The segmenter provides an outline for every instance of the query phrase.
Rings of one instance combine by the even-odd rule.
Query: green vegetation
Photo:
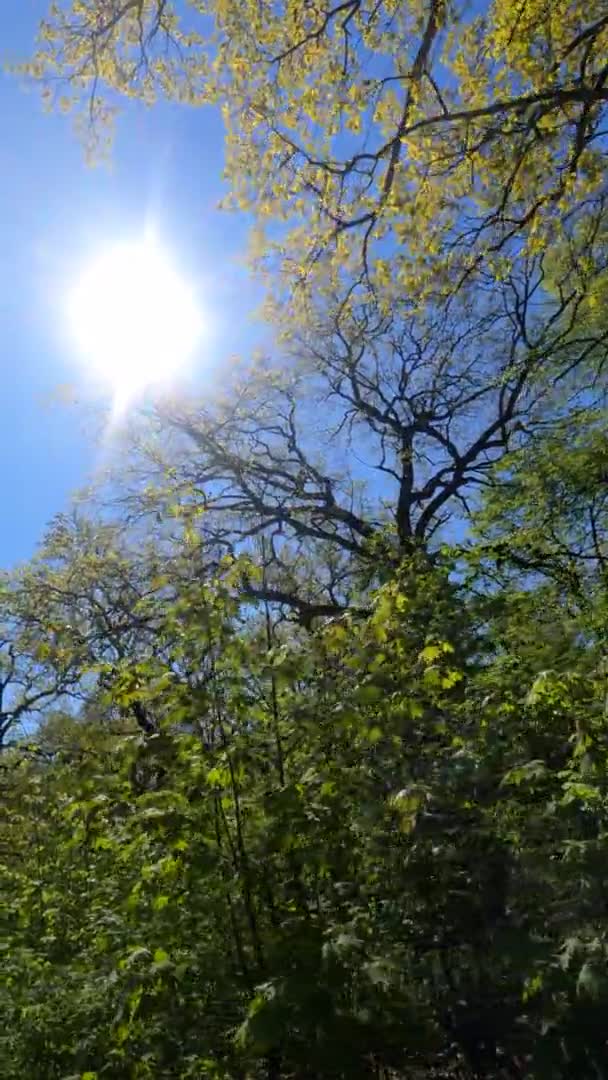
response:
[[[6,1080],[425,1078],[440,1080],[590,1080],[608,1077],[608,534],[608,437],[606,423],[606,147],[608,14],[600,0],[503,0],[473,11],[436,0],[324,3],[298,0],[194,0],[178,8],[167,0],[65,0],[54,5],[29,72],[64,81],[65,103],[91,118],[96,140],[122,93],[221,104],[226,119],[230,200],[255,214],[254,260],[267,271],[269,315],[277,329],[276,357],[237,366],[213,401],[163,402],[126,432],[121,472],[52,524],[35,560],[1,581],[0,654],[2,968],[0,1074]]]

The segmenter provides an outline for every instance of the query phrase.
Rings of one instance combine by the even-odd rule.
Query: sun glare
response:
[[[202,318],[193,292],[179,275],[161,248],[152,240],[146,239],[139,243],[123,244],[106,251],[84,270],[69,296],[69,318],[76,346],[91,375],[107,384],[113,393],[115,407],[121,409],[151,386],[169,385],[192,358],[202,332]]]

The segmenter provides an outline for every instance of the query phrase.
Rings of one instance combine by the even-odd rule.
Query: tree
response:
[[[608,341],[602,326],[584,316],[603,281],[604,190],[601,131],[608,93],[603,60],[608,24],[600,5],[490,4],[478,15],[439,2],[366,5],[357,1],[333,5],[190,5],[180,17],[170,3],[57,5],[42,31],[41,47],[30,71],[68,84],[74,103],[84,100],[97,127],[104,89],[152,99],[157,92],[196,104],[219,102],[226,118],[230,198],[256,213],[256,254],[271,268],[269,313],[278,331],[283,372],[244,369],[218,406],[161,408],[161,448],[145,449],[138,467],[148,490],[129,502],[130,513],[158,512],[167,486],[163,478],[156,503],[150,490],[168,430],[178,435],[165,459],[185,500],[206,510],[201,525],[212,560],[263,537],[265,581],[254,590],[305,622],[362,603],[372,566],[395,563],[412,545],[430,551],[468,520],[496,462],[564,411],[554,389],[567,383],[570,400],[603,372]],[[312,558],[321,569],[315,582],[298,568]],[[360,574],[353,582],[353,555]]]
[[[252,593],[292,611],[302,621],[365,604],[365,587],[376,580],[379,564],[390,568],[416,547],[434,558],[442,542],[471,521],[483,490],[495,482],[497,465],[515,451],[524,459],[538,434],[560,424],[569,401],[574,404],[593,383],[600,396],[605,344],[602,326],[585,323],[562,299],[548,295],[543,283],[550,254],[524,259],[500,282],[480,274],[476,288],[422,318],[398,307],[383,317],[376,301],[348,314],[333,306],[327,319],[298,334],[281,373],[270,363],[238,369],[219,401],[162,403],[151,423],[132,433],[128,444],[132,468],[114,479],[112,493],[122,489],[121,506],[132,522],[145,519],[152,530],[159,515],[165,522],[179,500],[186,512],[188,529],[204,539],[204,557],[212,564],[223,554],[255,549],[267,569]]]
[[[80,677],[69,660],[57,650],[52,627],[45,619],[45,612],[39,596],[26,576],[18,574],[3,574],[0,586],[0,597],[2,605],[2,617],[0,625],[0,750],[16,729],[23,732],[47,706],[72,690]],[[46,661],[53,654],[53,666],[46,665]]]
[[[58,4],[41,28],[40,48],[30,68],[35,77],[63,80],[72,99],[83,102],[95,122],[106,90],[153,100],[158,93],[196,104],[215,102],[222,106],[227,124],[228,174],[235,202],[253,209],[262,220],[285,221],[289,234],[272,244],[286,276],[285,297],[295,282],[313,275],[315,288],[345,271],[371,288],[388,275],[399,292],[417,296],[422,302],[521,251],[541,251],[554,237],[556,225],[571,230],[582,207],[589,214],[603,194],[602,135],[608,92],[605,58],[608,22],[601,0],[585,5],[528,0],[522,4],[487,3],[480,12],[437,0],[416,0],[410,4],[347,2],[302,5],[293,0],[278,4],[191,2],[181,14],[169,0]]]
[[[603,411],[587,409],[579,414],[565,418],[562,424],[527,449],[525,462],[520,454],[512,455],[488,496],[477,526],[482,536],[481,554],[492,552],[493,559],[502,557],[516,572],[542,576],[555,582],[573,602],[586,607],[598,593],[603,595],[606,587],[606,454],[605,417]]]
[[[8,1076],[98,1072],[113,1076],[374,1076],[383,1068],[399,1076],[582,1077],[605,1068],[605,900],[603,882],[605,791],[603,679],[564,670],[516,679],[489,647],[509,630],[505,609],[480,629],[462,591],[444,575],[412,563],[379,591],[369,618],[334,622],[307,639],[270,647],[264,634],[234,624],[236,594],[232,569],[202,595],[195,581],[174,606],[158,606],[158,655],[190,667],[211,651],[216,658],[211,676],[196,689],[161,679],[155,660],[137,664],[138,687],[117,676],[107,699],[127,714],[134,695],[162,724],[153,734],[65,719],[39,734],[39,754],[17,745],[3,761],[8,834],[3,860],[10,932],[3,1073]],[[522,650],[512,639],[511,659]]]
[[[270,266],[280,364],[242,365],[220,401],[166,401],[127,434],[128,468],[84,509],[54,521],[36,560],[8,584],[10,623],[5,646],[55,711],[39,729],[5,747],[0,765],[6,814],[0,868],[6,895],[7,980],[0,993],[6,1033],[0,1047],[2,1076],[305,1080],[354,1077],[466,1080],[582,1080],[607,1074],[606,689],[605,323],[598,308],[606,281],[603,152],[608,21],[600,5],[504,3],[475,14],[441,3],[191,4],[180,20],[169,0],[90,1],[55,6],[32,72],[66,79],[98,124],[106,91],[221,101],[227,114],[231,192],[271,227],[256,240]],[[60,709],[66,690],[80,707]]]

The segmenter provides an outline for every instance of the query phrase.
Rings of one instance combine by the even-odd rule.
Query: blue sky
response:
[[[30,556],[50,517],[66,506],[71,494],[94,470],[98,450],[89,433],[91,401],[83,389],[82,376],[66,334],[65,297],[86,261],[109,245],[140,236],[147,222],[153,221],[177,266],[193,280],[207,307],[212,308],[216,330],[200,365],[201,377],[212,368],[215,380],[229,354],[247,350],[259,333],[248,314],[255,306],[255,290],[241,262],[246,248],[246,222],[216,209],[222,190],[223,136],[220,116],[212,110],[160,105],[150,109],[132,103],[120,118],[111,166],[88,168],[69,117],[44,113],[37,91],[24,89],[11,75],[0,76],[0,115],[2,124],[0,185],[0,344],[4,377],[0,434],[3,487],[3,512],[0,533],[0,566],[5,567]],[[31,53],[38,20],[46,12],[47,0],[22,0],[12,6],[3,41],[4,59],[22,59]],[[74,394],[61,393],[69,385]]]

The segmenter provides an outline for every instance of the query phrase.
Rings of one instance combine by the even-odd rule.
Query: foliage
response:
[[[281,361],[239,366],[220,400],[165,403],[143,439],[138,435],[130,513],[153,517],[180,496],[206,510],[203,524],[210,560],[264,538],[266,579],[255,591],[305,622],[365,602],[352,560],[375,585],[376,551],[394,566],[413,546],[436,547],[456,518],[467,526],[494,466],[563,414],[554,387],[567,384],[571,399],[591,385],[605,366],[607,339],[598,311],[605,282],[605,181],[601,163],[605,145],[607,19],[602,5],[537,0],[461,5],[435,0],[323,3],[198,0],[128,0],[123,4],[81,0],[53,4],[26,72],[83,114],[94,138],[124,95],[152,102],[160,95],[197,106],[208,103],[221,107],[226,125],[228,204],[253,212],[253,263],[267,270],[268,309],[281,346]]]
[[[524,683],[514,681],[500,654],[488,652],[504,614],[488,639],[447,575],[416,561],[378,591],[369,617],[332,621],[306,640],[271,641],[251,616],[237,633],[233,565],[208,589],[190,588],[175,605],[158,605],[158,657],[115,666],[104,696],[116,719],[55,717],[41,728],[34,743],[16,743],[3,759],[7,840],[3,865],[7,943],[3,1076],[366,1076],[383,1069],[406,1075],[588,1076],[606,1066],[603,1026],[606,925],[603,879],[606,758],[603,673],[529,670]],[[140,731],[131,713],[136,700],[154,723]],[[195,671],[197,683],[176,678],[175,671]],[[526,662],[512,641],[509,660]]]
[[[53,522],[34,561],[3,580],[0,664],[2,946],[0,1072],[7,1080],[133,1078],[457,1080],[587,1080],[608,1075],[608,899],[604,882],[608,825],[606,514],[605,132],[608,20],[602,4],[536,0],[463,6],[429,0],[335,3],[133,0],[54,3],[29,74],[66,85],[66,107],[84,105],[95,134],[123,94],[221,104],[226,121],[229,200],[256,214],[254,260],[271,269],[269,306],[282,358],[237,365],[221,396],[205,402],[166,400],[128,430],[120,474],[77,511]]]
[[[66,85],[66,104],[83,100],[94,119],[106,90],[153,100],[159,94],[195,104],[219,102],[226,121],[231,200],[256,212],[262,225],[285,222],[289,232],[276,249],[290,284],[318,268],[325,281],[353,264],[378,288],[389,278],[396,292],[427,295],[469,276],[481,262],[502,265],[523,244],[531,255],[553,240],[556,220],[565,223],[580,204],[589,212],[602,193],[602,133],[607,97],[605,60],[608,23],[601,0],[586,4],[540,0],[461,6],[440,0],[322,3],[192,0],[183,7],[165,0],[135,0],[109,5],[101,0],[56,2],[41,29],[39,50],[30,67],[35,77],[62,76]],[[330,270],[320,253],[330,254]]]

